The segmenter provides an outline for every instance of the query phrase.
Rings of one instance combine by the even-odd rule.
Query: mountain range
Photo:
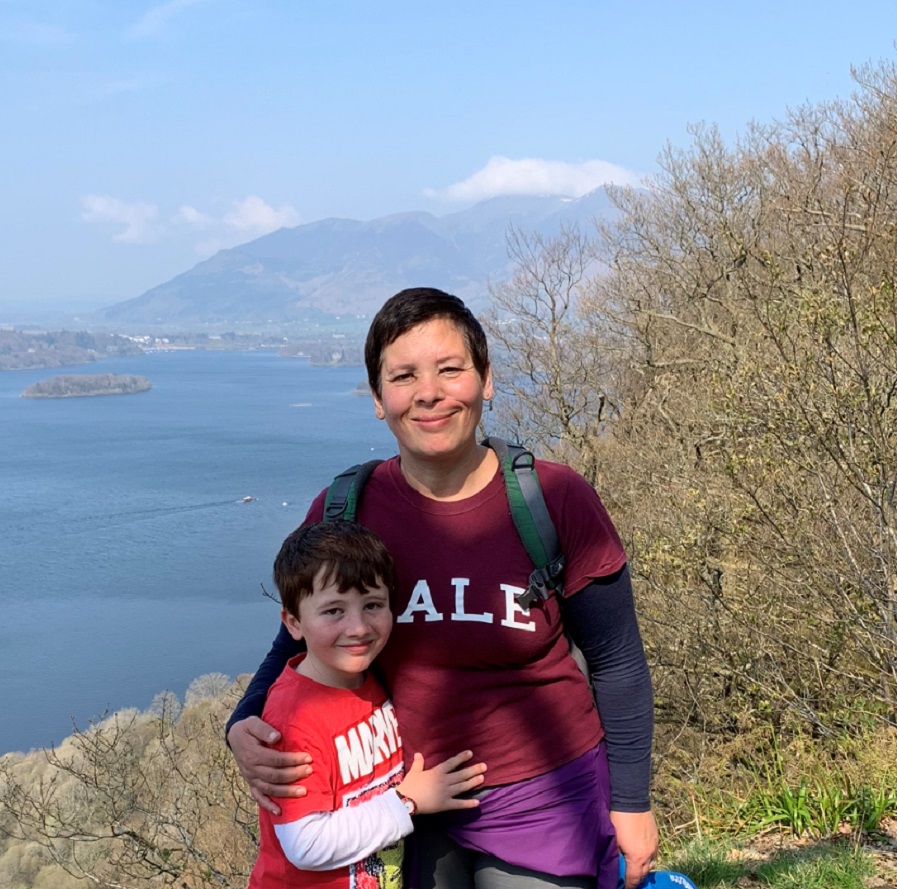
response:
[[[510,227],[549,237],[565,225],[586,225],[595,217],[609,218],[615,212],[604,189],[598,189],[577,199],[554,196],[497,197],[466,209],[439,217],[425,212],[406,212],[368,221],[332,218],[280,230],[217,254],[135,298],[109,306],[98,313],[106,322],[190,325],[227,324],[312,324],[370,317],[388,295],[410,286],[435,286],[462,297],[475,310],[486,304],[488,283],[505,280],[512,273],[505,242]]]

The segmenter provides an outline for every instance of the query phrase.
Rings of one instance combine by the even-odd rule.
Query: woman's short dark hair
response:
[[[379,397],[381,393],[381,370],[383,353],[386,347],[411,329],[430,320],[444,318],[455,324],[464,337],[475,368],[481,378],[485,379],[489,369],[488,345],[483,328],[461,299],[455,296],[434,288],[410,288],[402,291],[388,299],[375,316],[369,329],[365,345],[365,360],[369,383],[373,393]]]
[[[284,609],[298,619],[299,602],[314,592],[315,581],[324,569],[324,575],[318,580],[324,584],[335,583],[340,593],[353,589],[365,591],[382,584],[392,595],[396,588],[396,575],[393,559],[380,537],[368,528],[355,522],[340,520],[304,524],[291,533],[284,541],[274,562],[273,575]]]

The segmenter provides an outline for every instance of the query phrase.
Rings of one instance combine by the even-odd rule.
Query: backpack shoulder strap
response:
[[[372,460],[362,464],[356,464],[335,477],[329,488],[325,499],[323,521],[332,521],[340,519],[355,522],[362,489],[375,469],[383,460]]]
[[[512,521],[534,567],[530,575],[527,590],[515,597],[520,607],[529,608],[539,600],[547,599],[553,590],[563,595],[565,560],[555,528],[548,511],[535,468],[533,454],[521,446],[509,443],[500,438],[490,437],[481,442],[495,451],[501,465]],[[329,488],[325,499],[323,521],[355,520],[362,491],[368,479],[381,460],[374,460],[361,464],[356,464],[335,477]]]
[[[491,437],[481,442],[494,450],[500,462],[513,522],[535,569],[530,575],[528,588],[515,598],[521,607],[529,608],[540,599],[547,599],[553,590],[563,595],[565,561],[555,527],[548,512],[535,467],[533,454],[521,446],[509,443],[499,438]]]

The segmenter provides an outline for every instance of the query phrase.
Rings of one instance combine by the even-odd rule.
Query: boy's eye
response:
[[[368,602],[365,607],[369,610],[378,610],[382,609],[386,607],[386,603],[382,602]]]
[[[325,615],[331,616],[332,615],[337,615],[341,613],[341,609],[337,608],[338,607],[334,607],[321,612]]]

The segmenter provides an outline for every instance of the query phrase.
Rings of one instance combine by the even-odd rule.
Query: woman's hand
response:
[[[423,756],[419,753],[415,753],[410,767],[403,780],[396,788],[403,795],[413,800],[416,805],[418,814],[429,814],[446,810],[476,808],[480,803],[475,799],[456,799],[457,795],[470,790],[482,784],[486,765],[481,763],[463,768],[459,767],[473,757],[472,751],[465,751],[430,769],[425,769]]]
[[[280,815],[280,809],[270,797],[300,797],[305,795],[306,789],[296,783],[311,774],[311,758],[307,753],[272,750],[268,745],[275,743],[280,739],[280,733],[257,717],[253,716],[234,723],[227,734],[227,739],[241,774],[249,786],[252,798],[264,809],[274,815]]]
[[[618,847],[623,855],[626,863],[625,882],[625,889],[635,889],[653,867],[658,850],[659,838],[657,826],[652,812],[632,813],[616,811],[610,811],[610,818],[615,828]]]

